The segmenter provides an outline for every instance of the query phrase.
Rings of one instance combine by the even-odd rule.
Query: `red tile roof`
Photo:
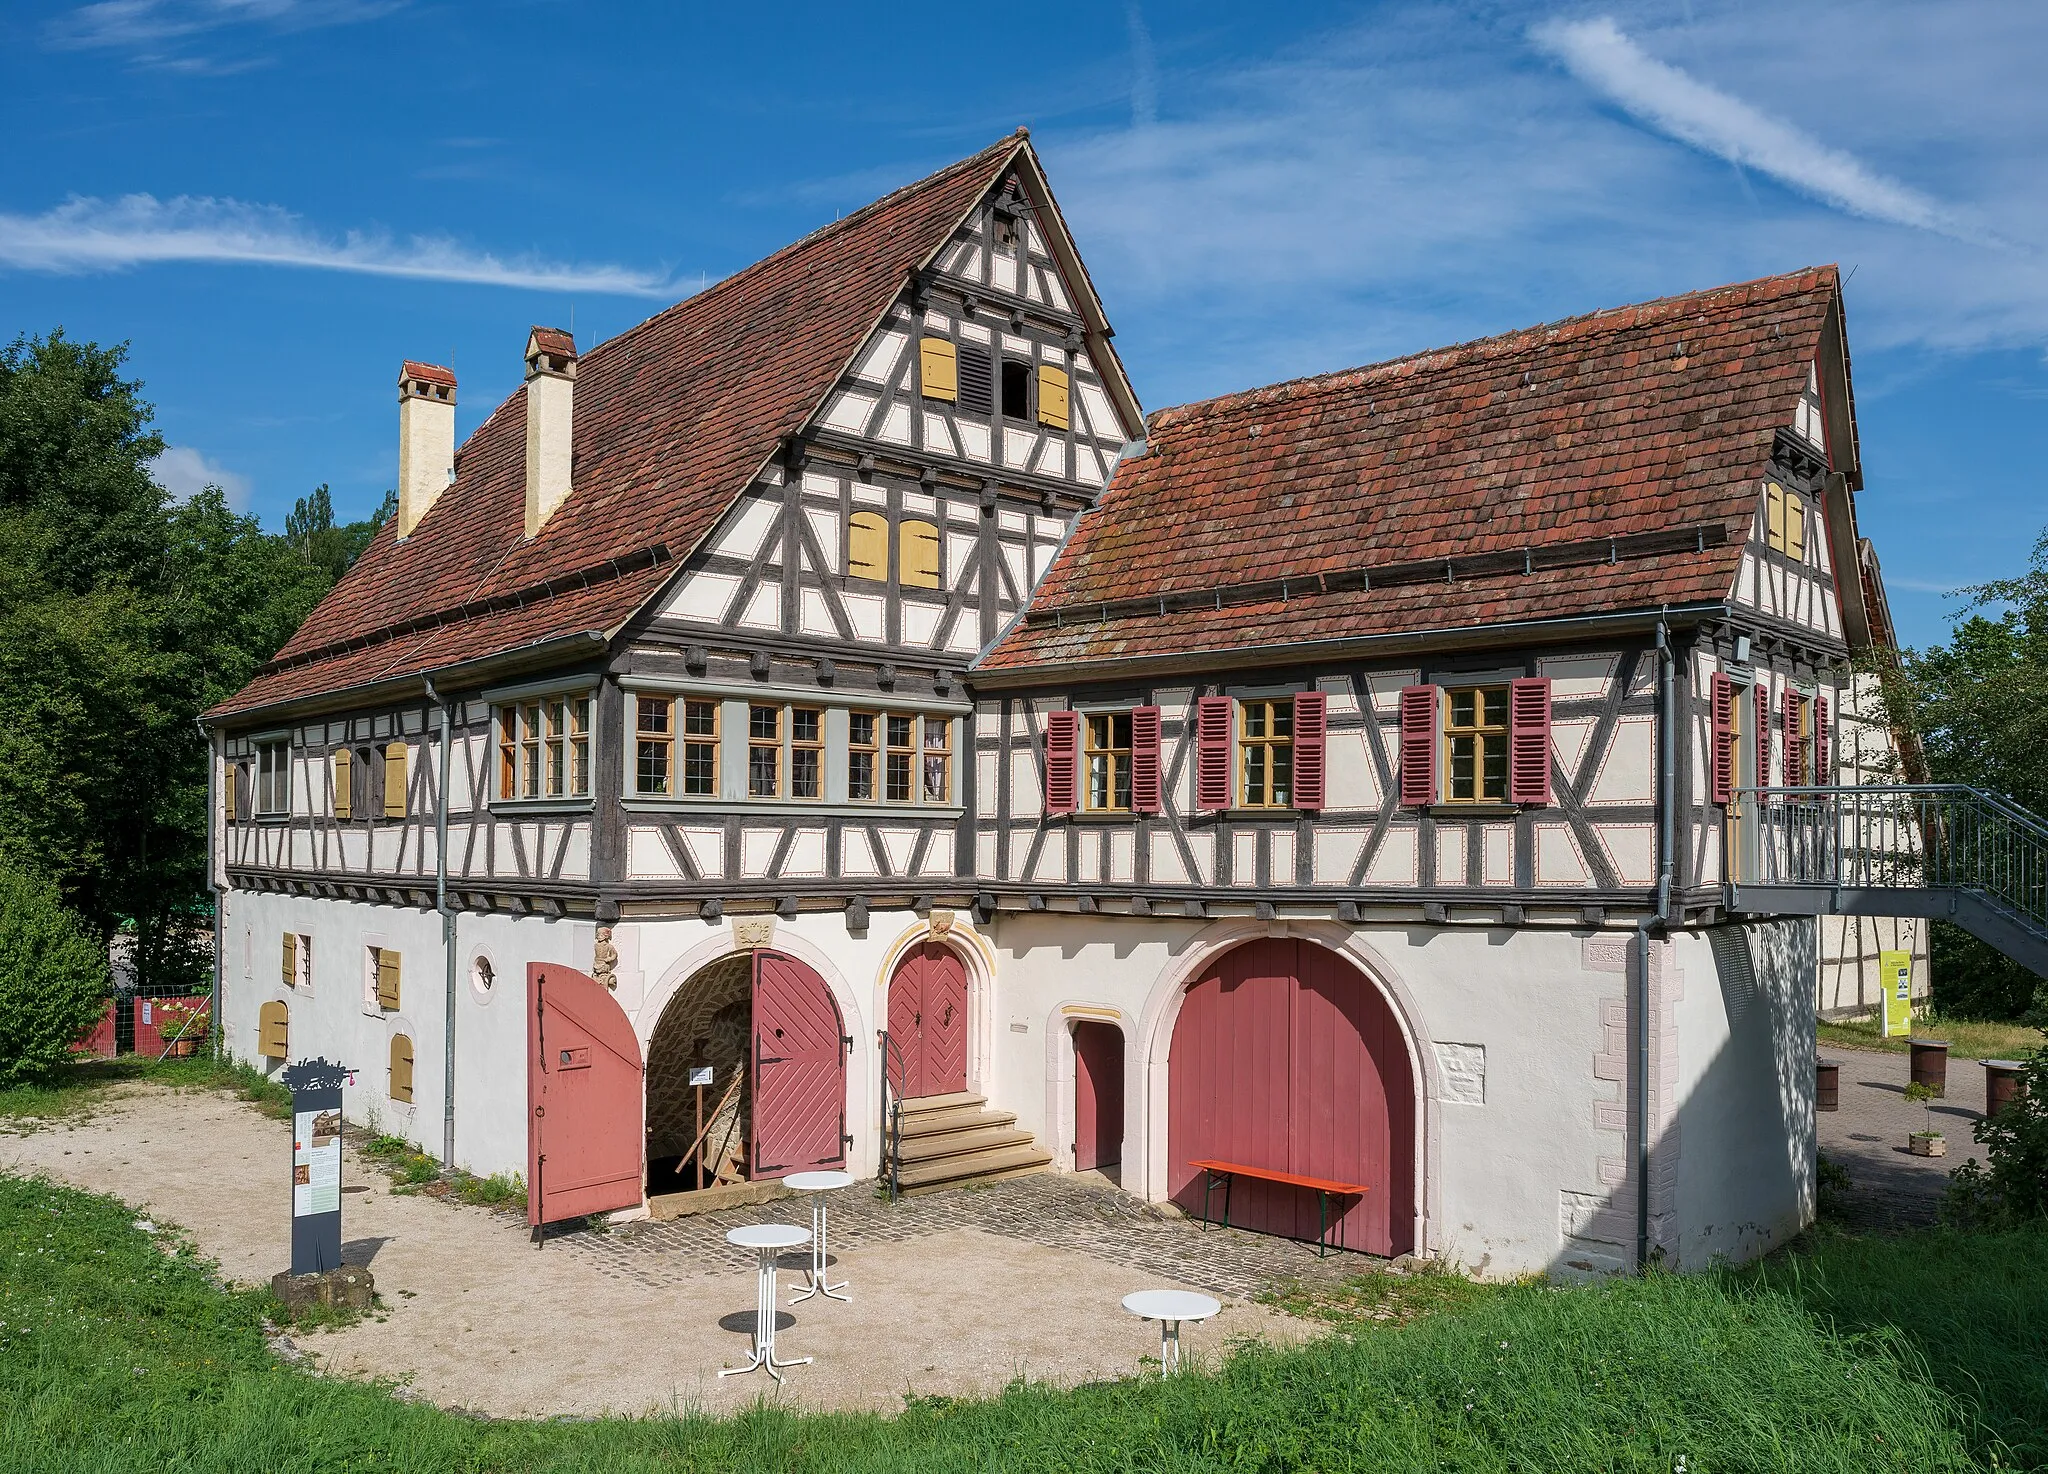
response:
[[[456,378],[451,370],[443,366],[416,361],[407,360],[402,363],[401,379],[414,379],[446,385],[451,388],[456,387]]]
[[[1718,601],[1729,593],[1777,429],[1790,424],[1839,291],[1837,270],[1826,267],[1585,316],[1382,364],[1272,386],[1153,414],[1145,455],[1123,461],[1101,502],[1082,519],[1021,619],[976,667],[986,676],[1027,677],[1031,668],[1195,655]]]
[[[786,437],[801,429],[908,279],[947,239],[1029,142],[1014,134],[811,235],[580,356],[573,443],[575,491],[530,543],[524,537],[524,389],[509,397],[459,450],[456,478],[402,543],[388,524],[274,660],[245,688],[210,714],[219,718],[588,631],[611,632],[628,619],[704,536]]]
[[[534,350],[544,352],[559,358],[573,359],[578,356],[573,337],[567,330],[536,325],[530,330],[529,347]]]

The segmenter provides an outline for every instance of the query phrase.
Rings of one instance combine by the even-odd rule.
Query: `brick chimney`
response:
[[[535,537],[572,490],[573,397],[578,358],[572,335],[559,329],[535,326],[530,333],[526,351],[526,469],[525,536]]]
[[[414,361],[404,361],[399,379],[400,435],[397,521],[399,538],[407,537],[454,478],[456,378],[446,367]]]

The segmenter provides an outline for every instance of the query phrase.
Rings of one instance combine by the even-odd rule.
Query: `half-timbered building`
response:
[[[399,514],[250,687],[212,713],[224,1035],[238,1057],[329,1056],[356,1070],[351,1109],[474,1170],[525,1173],[536,1224],[840,1163],[909,1188],[1050,1167],[1115,1169],[1127,1191],[1201,1210],[1207,1159],[1354,1184],[1327,1226],[1332,1243],[1516,1272],[1748,1256],[1802,1228],[1813,1207],[1812,1028],[1823,935],[1812,919],[1730,914],[1727,882],[1749,844],[1740,792],[1878,768],[1889,736],[1847,674],[1855,651],[1888,638],[1875,562],[1854,523],[1860,476],[1839,285],[1831,268],[1680,297],[1142,417],[1092,285],[1028,139],[1019,134],[840,221],[589,351],[550,327],[526,335],[524,384],[457,446],[455,376],[424,362],[401,368]],[[1235,1185],[1234,1222],[1314,1238],[1316,1195],[1252,1178]]]

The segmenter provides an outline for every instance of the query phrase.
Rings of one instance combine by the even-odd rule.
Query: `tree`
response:
[[[47,1077],[68,1060],[72,1045],[99,1019],[108,990],[107,953],[59,903],[55,888],[39,879],[0,865],[0,1088]]]
[[[307,562],[324,572],[330,581],[337,581],[360,557],[377,530],[397,511],[396,490],[387,491],[377,510],[368,520],[336,526],[329,487],[324,483],[307,496],[299,499],[286,520],[284,541],[297,550]]]

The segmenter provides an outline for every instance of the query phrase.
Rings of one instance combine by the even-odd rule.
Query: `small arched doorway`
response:
[[[1189,1212],[1203,1211],[1204,1174],[1187,1165],[1192,1159],[1220,1159],[1312,1177],[1365,1184],[1370,1190],[1343,1209],[1330,1225],[1330,1242],[1389,1257],[1413,1250],[1415,1087],[1399,1023],[1377,988],[1343,957],[1304,939],[1268,937],[1223,952],[1187,987],[1172,1035],[1168,1063],[1168,1186],[1173,1199]],[[1244,1178],[1232,1186],[1232,1224],[1305,1240],[1318,1234],[1318,1205],[1315,1193]]]
[[[911,947],[897,962],[889,986],[887,1015],[891,1057],[886,1066],[899,1081],[903,1098],[915,1098],[967,1091],[968,1021],[968,988],[964,961],[949,946],[927,939]]]
[[[1124,1035],[1114,1023],[1083,1019],[1072,1024],[1075,1079],[1073,1155],[1075,1171],[1112,1169],[1121,1165],[1124,1139]]]
[[[648,1042],[646,1078],[646,1157],[648,1196],[776,1177],[791,1171],[844,1165],[846,1141],[846,1038],[838,1006],[822,976],[798,959],[762,949],[721,958],[692,973],[667,1002]]]

